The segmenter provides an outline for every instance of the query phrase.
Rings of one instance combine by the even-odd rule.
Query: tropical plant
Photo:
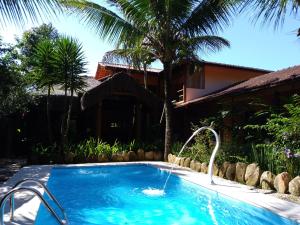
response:
[[[113,9],[104,6],[93,2],[81,0],[64,0],[61,2],[71,9],[73,13],[81,16],[89,25],[96,30],[101,38],[110,40],[118,45],[136,46],[141,44],[150,47],[153,51],[155,58],[162,62],[164,69],[163,81],[164,85],[165,133],[165,147],[164,158],[166,159],[171,147],[172,127],[172,106],[170,92],[170,81],[172,78],[172,64],[180,58],[189,58],[189,54],[197,55],[198,51],[205,49],[216,51],[225,46],[229,46],[229,43],[224,39],[213,35],[224,25],[228,25],[230,16],[235,5],[235,1],[211,0],[204,0],[200,1],[196,0],[168,1],[133,0],[129,1],[119,0],[112,0],[108,1]]]
[[[262,17],[263,19],[263,23],[270,22],[274,22],[275,27],[277,27],[283,23],[285,18],[287,14],[297,15],[298,14],[298,10],[300,6],[300,1],[298,0],[246,0],[242,0],[242,1],[244,5],[244,9],[250,8],[253,12],[253,8],[258,12],[255,15],[256,20]]]
[[[8,116],[14,114],[18,113],[22,113],[28,110],[29,105],[34,102],[34,98],[27,92],[26,87],[26,82],[24,78],[21,74],[19,68],[18,59],[18,55],[16,51],[13,47],[2,42],[0,38],[0,118]]]
[[[267,119],[265,123],[259,124],[254,124],[245,126],[245,129],[250,129],[256,131],[260,133],[264,132],[265,133],[263,142],[256,142],[253,146],[253,152],[254,158],[264,158],[267,164],[262,165],[277,173],[287,170],[290,174],[295,175],[299,175],[300,171],[300,102],[300,98],[298,95],[294,95],[289,103],[285,104],[280,112],[272,111],[270,115]],[[257,157],[258,154],[261,157]]]
[[[21,72],[26,75],[31,72],[32,72],[33,66],[36,65],[36,61],[35,63],[36,57],[33,56],[36,55],[36,49],[38,44],[43,41],[47,40],[53,42],[54,42],[58,39],[59,35],[59,34],[56,28],[51,25],[53,24],[43,24],[39,26],[31,28],[31,29],[24,32],[21,37],[16,39],[17,42],[16,47],[18,49],[19,55],[18,55],[20,62],[21,66]]]
[[[39,19],[51,16],[55,16],[61,9],[59,2],[59,0],[9,0],[5,1],[0,1],[0,15],[1,13],[0,21],[1,26],[7,26],[10,22],[18,25],[22,25],[26,22],[30,21],[35,22]]]
[[[47,118],[48,130],[49,142],[52,143],[53,139],[52,127],[51,122],[50,104],[51,90],[55,84],[59,84],[60,80],[55,70],[54,64],[54,60],[53,56],[55,51],[55,47],[53,41],[49,40],[45,40],[37,43],[35,54],[33,55],[35,64],[33,66],[33,71],[30,73],[32,82],[36,85],[37,88],[42,90],[45,89],[47,90],[47,102],[46,106]]]
[[[71,116],[72,111],[73,101],[74,92],[82,90],[85,85],[83,78],[81,75],[86,72],[86,63],[83,52],[81,44],[79,44],[77,40],[67,36],[65,37],[61,37],[57,42],[57,47],[54,53],[54,64],[56,72],[61,78],[62,85],[64,89],[65,100],[65,104],[63,117],[61,127],[61,140],[62,148],[61,150],[63,155],[63,150],[67,142]],[[70,94],[70,96],[67,95]]]
[[[144,86],[146,90],[148,88],[147,81],[147,75],[148,73],[147,68],[151,63],[155,61],[155,56],[151,50],[151,49],[145,46],[139,45],[138,46],[134,46],[131,48],[121,48],[106,52],[102,60],[104,62],[116,62],[114,63],[124,62],[128,63],[131,66],[139,70],[143,69],[144,75]]]

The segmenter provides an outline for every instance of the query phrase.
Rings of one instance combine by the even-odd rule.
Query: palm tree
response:
[[[124,43],[129,46],[134,46],[141,43],[145,46],[149,46],[154,52],[155,57],[162,62],[164,69],[163,79],[164,83],[165,132],[165,145],[164,158],[166,159],[171,147],[172,127],[172,105],[170,97],[170,81],[172,78],[172,65],[182,53],[191,53],[191,50],[186,48],[191,42],[193,46],[192,52],[196,53],[200,50],[205,47],[216,50],[220,49],[220,47],[228,45],[227,41],[219,37],[213,35],[222,28],[223,25],[227,25],[234,8],[236,1],[232,0],[183,0],[171,1],[133,0],[129,1],[123,0],[112,0],[108,1],[113,8],[113,10],[98,4],[84,0],[63,0],[62,3],[68,7],[74,13],[82,17],[90,26],[96,30],[101,38],[110,40],[118,45]]]
[[[149,47],[141,46],[143,45],[137,45],[139,46],[134,46],[131,48],[126,47],[122,48],[119,48],[105,53],[102,60],[104,62],[111,62],[115,63],[126,62],[130,65],[139,70],[143,69],[144,75],[144,86],[146,90],[148,88],[147,83],[147,68],[151,63],[155,61],[155,56]]]
[[[5,27],[9,23],[13,23],[18,25],[22,25],[25,22],[29,21],[34,22],[38,19],[44,18],[48,16],[53,16],[57,14],[61,9],[59,2],[61,0],[0,0],[0,24]]]
[[[289,13],[293,15],[297,15],[299,7],[300,7],[300,0],[242,0],[243,4],[243,9],[247,9],[248,8],[257,10],[257,14],[255,16],[256,19],[263,17],[264,21],[262,22],[274,22],[275,27],[277,27],[282,24],[287,13]]]
[[[65,104],[61,128],[61,152],[64,156],[64,149],[68,141],[68,136],[73,104],[73,100],[74,92],[82,90],[85,85],[84,81],[81,75],[87,71],[85,67],[87,64],[83,53],[82,46],[78,41],[70,37],[61,37],[57,42],[57,48],[54,54],[54,63],[56,70],[56,72],[60,75],[65,95]],[[70,92],[70,98],[67,97]],[[68,99],[70,100],[68,104]]]
[[[47,89],[47,104],[46,108],[47,116],[48,130],[49,142],[52,143],[53,139],[52,127],[51,124],[50,103],[50,99],[51,91],[54,85],[59,83],[59,79],[55,72],[53,61],[53,55],[55,50],[54,47],[54,42],[50,40],[45,40],[38,43],[35,50],[33,57],[34,64],[33,69],[34,70],[30,73],[34,83],[38,89]]]

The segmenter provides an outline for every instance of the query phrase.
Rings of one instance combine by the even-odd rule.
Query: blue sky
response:
[[[275,31],[273,25],[266,25],[262,26],[260,23],[254,24],[249,15],[245,14],[239,16],[233,20],[232,25],[226,28],[218,35],[230,40],[231,47],[216,53],[199,53],[200,57],[205,60],[216,62],[273,70],[278,70],[295,65],[300,64],[300,39],[296,37],[296,31],[300,24],[300,20],[291,16],[287,17],[283,26]],[[50,22],[57,28],[60,33],[70,35],[77,38],[82,44],[88,63],[89,75],[94,76],[97,67],[97,63],[101,60],[104,53],[114,48],[111,44],[102,40],[91,30],[79,21],[76,17],[70,16],[60,16],[59,18],[51,21],[43,21],[47,23]],[[6,42],[13,42],[15,35],[20,35],[24,31],[29,29],[34,25],[28,24],[21,28],[17,28],[12,25],[6,28],[0,28],[0,34]],[[152,66],[160,68],[161,64],[157,63]],[[33,24],[36,26],[39,24]]]

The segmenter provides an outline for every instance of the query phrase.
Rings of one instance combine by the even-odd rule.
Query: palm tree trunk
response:
[[[52,144],[53,140],[53,136],[51,122],[50,104],[50,94],[51,88],[49,84],[48,88],[47,101],[47,115],[48,131],[48,135],[49,143]]]
[[[65,88],[64,105],[62,117],[61,128],[61,142],[60,149],[61,147],[60,152],[62,157],[64,160],[64,151],[66,143],[65,135],[66,125],[66,118],[67,102],[67,87],[65,87]],[[65,80],[65,85],[66,83],[66,78]]]
[[[170,79],[172,71],[171,64],[170,62],[165,62],[163,63],[164,67],[164,99],[165,119],[165,136],[164,155],[164,160],[166,161],[168,157],[169,152],[170,154],[172,139],[172,105],[170,97]]]
[[[70,99],[68,112],[67,116],[66,127],[64,137],[65,135],[65,143],[67,143],[69,130],[70,126],[71,115],[72,111],[73,99],[73,89],[71,86],[71,94]]]
[[[147,88],[147,64],[143,63],[144,77],[144,86],[146,90]]]

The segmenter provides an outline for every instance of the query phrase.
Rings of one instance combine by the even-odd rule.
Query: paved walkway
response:
[[[27,164],[27,160],[23,159],[7,159],[1,158],[0,161],[0,186],[17,172],[24,166]]]

